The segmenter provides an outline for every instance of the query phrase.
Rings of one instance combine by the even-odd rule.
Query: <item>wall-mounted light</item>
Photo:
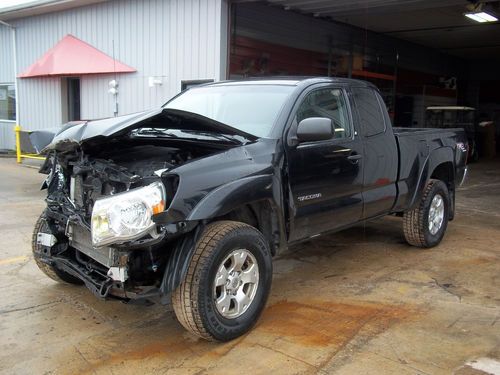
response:
[[[156,77],[150,76],[148,79],[148,83],[149,87],[161,86],[163,83],[162,77]]]
[[[118,93],[118,85],[119,85],[117,81],[115,80],[111,80],[108,84],[110,88],[109,88],[108,92],[113,95],[117,95]]]
[[[469,18],[477,22],[481,23],[494,22],[498,21],[498,18],[486,12],[482,11],[480,12],[473,12],[465,13],[464,15]]]
[[[114,116],[118,116],[118,88],[119,84],[117,80],[113,79],[114,80],[109,81],[108,86],[109,84],[109,88],[108,92],[113,96],[114,100],[113,112]]]

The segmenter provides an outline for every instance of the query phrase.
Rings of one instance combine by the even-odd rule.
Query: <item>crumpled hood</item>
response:
[[[75,121],[64,124],[59,130],[55,129],[53,139],[48,143],[47,130],[43,130],[45,137],[39,137],[36,131],[32,132],[30,138],[35,148],[43,153],[55,149],[64,148],[64,145],[73,144],[81,144],[86,141],[100,137],[106,138],[112,136],[116,136],[139,127],[143,122],[156,116],[163,116],[165,121],[173,125],[165,128],[184,130],[189,130],[211,132],[229,135],[237,135],[253,141],[258,138],[257,137],[232,127],[200,115],[194,113],[173,109],[161,109],[152,110],[116,117],[109,118],[98,120],[91,120]]]

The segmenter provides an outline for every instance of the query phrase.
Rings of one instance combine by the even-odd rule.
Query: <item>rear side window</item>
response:
[[[375,91],[370,88],[353,88],[352,91],[360,121],[360,125],[364,135],[367,137],[377,135],[385,132],[386,127],[382,110]]]
[[[313,117],[321,117],[331,119],[334,127],[334,138],[347,138],[351,137],[351,128],[347,110],[346,100],[341,89],[327,88],[313,91],[306,96],[300,106],[297,112],[297,122]]]

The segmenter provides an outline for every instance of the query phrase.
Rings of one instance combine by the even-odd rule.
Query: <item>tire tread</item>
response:
[[[198,242],[187,272],[185,280],[181,284],[172,294],[172,302],[175,313],[180,323],[189,331],[198,336],[210,341],[217,341],[204,327],[198,306],[198,294],[201,280],[197,277],[200,273],[199,271],[207,266],[212,252],[214,252],[218,242],[225,236],[232,231],[244,227],[254,228],[247,224],[233,221],[219,221],[208,224]]]
[[[440,180],[431,179],[426,187],[423,195],[418,205],[413,209],[405,212],[403,216],[403,228],[405,239],[410,245],[418,247],[430,247],[425,238],[425,222],[426,202],[429,195],[433,190],[433,186]]]
[[[37,235],[41,230],[45,220],[46,220],[45,215],[42,213],[35,224],[32,236],[31,246],[34,260],[38,268],[47,276],[53,280],[61,283],[80,284],[83,282],[75,279],[73,282],[71,275],[68,275],[68,281],[59,275],[54,267],[40,260],[39,256],[37,252]]]

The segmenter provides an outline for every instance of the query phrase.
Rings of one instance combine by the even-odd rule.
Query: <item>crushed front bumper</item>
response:
[[[122,297],[127,298],[124,288],[124,284],[128,277],[128,270],[127,266],[128,258],[128,252],[115,249],[110,247],[94,248],[90,241],[90,232],[85,228],[72,222],[67,222],[65,235],[68,239],[69,250],[58,253],[53,253],[52,250],[57,241],[56,236],[48,229],[48,233],[42,232],[37,233],[37,242],[48,250],[37,255],[40,260],[81,280],[93,294],[100,298],[105,298],[111,295],[118,297]],[[84,254],[87,258],[83,259]]]
[[[100,298],[105,298],[109,296],[111,290],[114,285],[114,280],[110,277],[96,269],[89,269],[70,259],[62,256],[40,256],[39,259],[44,262],[65,272],[83,281],[87,288],[95,295]]]

